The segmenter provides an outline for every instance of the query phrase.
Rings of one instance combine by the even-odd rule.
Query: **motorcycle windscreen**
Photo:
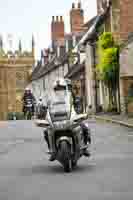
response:
[[[69,99],[66,93],[66,91],[63,91],[59,90],[61,91],[56,91],[56,94],[53,99],[55,99],[51,102],[50,106],[50,110],[49,108],[51,118],[53,122],[67,120],[71,119],[70,118],[71,109]]]

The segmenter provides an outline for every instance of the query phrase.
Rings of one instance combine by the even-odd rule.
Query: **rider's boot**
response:
[[[45,129],[43,133],[44,133],[44,138],[48,146],[48,149],[50,149],[50,145],[48,137],[48,133]],[[49,152],[50,152],[50,151],[49,150]]]
[[[53,161],[56,160],[56,156],[55,149],[54,149],[52,144],[51,144],[49,149],[51,149],[51,151],[49,161]],[[50,142],[50,141],[49,140],[49,142]]]
[[[48,152],[50,155],[49,161],[54,161],[56,158],[55,152],[54,154],[50,149],[50,145],[48,135],[48,133],[45,129],[44,133],[44,137],[46,142],[47,142],[48,148]]]
[[[84,142],[85,146],[88,145],[88,142],[90,145],[91,141],[89,139],[89,138],[88,134],[85,134],[84,137]],[[89,157],[90,157],[90,153],[88,149],[89,148],[85,148],[83,152],[84,156]]]
[[[54,161],[56,158],[56,154],[52,152],[50,156],[49,161]]]
[[[90,153],[88,149],[84,149],[83,155],[87,157],[90,157]]]

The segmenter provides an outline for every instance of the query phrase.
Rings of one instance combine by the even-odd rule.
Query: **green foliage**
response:
[[[114,105],[115,107],[116,101],[116,91],[118,87],[119,75],[119,48],[117,44],[114,41],[112,33],[106,32],[100,36],[98,43],[98,50],[99,64],[97,65],[97,69],[100,73],[100,77],[101,79],[107,87],[109,92],[109,109],[111,109],[111,111]]]
[[[99,63],[97,67],[97,68],[101,74],[101,79],[107,84],[111,81],[115,81],[115,83],[118,77],[119,62],[118,61],[118,49],[115,45],[113,37],[111,33],[104,33],[100,36],[98,44],[99,48]]]
[[[16,119],[17,120],[23,120],[24,118],[24,114],[21,112],[14,112],[16,113],[12,112],[9,112],[7,115],[7,120],[13,120],[15,115]]]
[[[114,71],[118,66],[118,56],[117,58],[118,49],[114,47],[112,48],[108,48],[103,51],[102,50],[102,55],[100,59],[100,62],[98,66],[99,66],[100,71],[104,71],[103,72],[105,71],[112,70]]]
[[[108,48],[103,51],[103,54],[100,60],[99,64],[98,68],[99,66],[99,71],[100,71],[102,75],[102,79],[107,85],[109,82],[110,81],[116,83],[118,79],[117,80],[118,76],[118,49],[114,47],[112,48]]]
[[[114,46],[114,40],[112,35],[113,34],[109,32],[105,32],[100,36],[99,40],[99,44],[102,49],[106,49]]]

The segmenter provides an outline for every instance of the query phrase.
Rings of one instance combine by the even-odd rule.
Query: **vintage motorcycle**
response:
[[[73,116],[71,114],[71,108],[68,108],[68,104],[67,106],[64,100],[60,102],[56,102],[52,104],[48,107],[47,113],[49,117],[49,120],[36,120],[36,124],[37,126],[45,128],[49,133],[49,137],[50,145],[52,148],[52,152],[54,152],[56,156],[56,160],[57,160],[63,165],[64,169],[65,172],[69,172],[75,167],[76,167],[78,160],[84,155],[84,151],[90,144],[90,140],[91,138],[90,133],[87,122],[85,123],[84,121],[84,125],[88,128],[88,141],[89,141],[85,146],[84,139],[81,124],[84,119],[86,119],[87,115],[86,114],[82,114]]]

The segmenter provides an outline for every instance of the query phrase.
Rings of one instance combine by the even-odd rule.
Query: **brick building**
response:
[[[112,5],[111,6],[110,12],[107,19],[106,20],[104,26],[104,30],[107,31],[111,31],[117,39],[119,39],[121,42],[127,40],[127,38],[130,32],[133,32],[133,1],[131,0],[110,0]],[[109,0],[97,0],[97,5],[98,15],[106,5],[108,1]]]
[[[66,33],[65,30],[65,26],[64,21],[62,16],[54,16],[52,17],[51,28],[51,36],[52,48],[50,49],[46,49],[42,57],[40,62],[36,67],[32,74],[32,81],[30,85],[32,86],[34,92],[37,99],[38,99],[41,94],[44,98],[44,102],[46,100],[47,96],[51,92],[54,80],[60,78],[64,78],[68,72],[68,71],[71,67],[69,60],[69,56],[68,56],[70,52],[77,44],[82,37],[86,29],[87,28],[83,26],[84,22],[84,14],[81,3],[80,2],[77,4],[73,3],[70,12],[70,25],[71,29],[70,33]],[[43,62],[41,61],[44,60]]]
[[[68,51],[74,47],[81,38],[83,34],[86,30],[86,27],[82,25],[84,25],[84,12],[82,8],[82,4],[79,2],[78,4],[72,3],[72,7],[70,11],[70,33],[68,34],[66,34],[65,30],[65,26],[64,21],[62,16],[52,16],[51,29],[51,33],[52,47],[57,53],[61,50],[62,52],[63,48],[63,47]]]
[[[27,85],[31,71],[34,64],[34,42],[32,38],[32,51],[30,52],[24,51],[23,53],[21,46],[21,41],[19,44],[19,48],[16,52],[8,51],[7,53],[4,51],[2,38],[0,38],[0,120],[4,120],[7,119],[7,114],[10,112],[22,112],[22,104],[21,99],[24,92],[24,90]]]
[[[121,105],[121,109],[122,113],[133,113],[133,58],[132,60],[133,52],[133,33],[124,44],[124,45],[121,51],[120,56],[120,81],[121,85],[120,89]]]
[[[126,113],[132,110],[133,112],[133,106],[132,108],[130,104],[130,110],[127,101],[127,92],[130,88],[133,83],[133,75],[129,69],[133,68],[133,67],[131,60],[130,62],[131,58],[129,59],[131,50],[133,47],[131,44],[130,36],[133,32],[133,1],[131,0],[111,0],[111,4],[110,12],[105,22],[103,27],[105,32],[111,31],[113,34],[117,42],[121,43],[125,43],[125,44],[121,52],[120,61],[120,91],[121,99],[120,97],[121,103],[121,109],[122,113]],[[106,0],[97,0],[97,6],[98,12],[99,14],[102,10],[102,6],[104,8],[106,5],[108,1]],[[126,72],[129,71],[128,73]]]

